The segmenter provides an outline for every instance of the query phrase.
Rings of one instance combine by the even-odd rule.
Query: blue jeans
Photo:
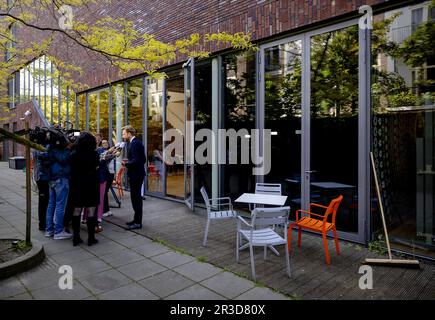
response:
[[[63,231],[63,224],[64,216],[69,190],[69,183],[68,179],[64,178],[59,179],[54,181],[49,181],[49,202],[47,210],[46,219],[46,232],[53,232],[53,217],[55,214],[55,235]]]

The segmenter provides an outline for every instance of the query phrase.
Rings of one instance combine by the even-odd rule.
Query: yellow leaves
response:
[[[102,57],[101,62],[106,63],[109,68],[116,67],[123,73],[139,70],[155,77],[163,76],[155,71],[160,68],[171,63],[181,55],[186,57],[207,58],[211,53],[205,49],[212,45],[231,47],[236,49],[257,50],[251,42],[251,35],[243,33],[231,34],[224,32],[202,35],[198,33],[193,33],[185,38],[176,40],[172,43],[168,43],[158,40],[153,34],[143,34],[136,29],[135,22],[124,18],[113,19],[112,17],[106,17],[93,21],[86,21],[79,16],[73,18],[73,30],[61,30],[51,24],[44,25],[44,21],[39,19],[44,10],[56,12],[61,5],[71,5],[76,13],[80,9],[84,9],[91,4],[102,5],[103,1],[110,4],[111,0],[61,0],[54,2],[50,0],[40,0],[35,4],[34,0],[15,0],[14,5],[21,8],[17,17],[27,22],[34,20],[35,5],[40,8],[38,26],[54,28],[52,34],[46,40],[38,39],[38,42],[26,43],[19,39],[18,51],[11,62],[0,62],[0,82],[13,72],[39,56],[46,55],[50,50],[55,36],[62,34],[67,41],[73,41],[81,45],[88,50],[98,53]],[[59,58],[46,56],[57,66],[56,77],[60,70],[67,83],[71,83],[74,73],[82,74],[83,70],[77,66],[71,65]],[[8,43],[1,37],[1,33],[3,29],[0,25],[0,48]],[[3,19],[0,23],[8,22]]]
[[[21,20],[26,21],[33,21],[35,18],[36,17],[35,14],[32,13],[27,11],[25,11],[20,13],[16,16]]]
[[[223,44],[230,44],[236,49],[257,50],[255,46],[250,42],[251,38],[250,34],[241,33],[241,32],[233,34],[229,34],[226,32],[219,32],[221,33],[207,34],[204,37],[206,42],[214,42],[218,45]]]

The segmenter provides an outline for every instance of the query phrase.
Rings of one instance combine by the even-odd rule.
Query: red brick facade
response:
[[[157,39],[167,42],[171,42],[194,33],[211,33],[225,31],[230,33],[241,32],[251,32],[253,41],[260,41],[267,38],[290,32],[295,29],[305,27],[311,24],[338,17],[347,14],[356,13],[361,5],[379,5],[385,3],[395,3],[399,1],[385,0],[280,0],[149,0],[126,0],[124,1],[114,1],[108,6],[104,6],[100,3],[95,4],[84,10],[74,12],[74,18],[86,21],[94,21],[102,17],[109,16],[113,18],[124,18],[135,22],[135,26],[140,32],[154,34]],[[50,53],[64,61],[82,68],[83,74],[76,77],[79,82],[85,84],[89,88],[96,87],[125,78],[126,76],[119,76],[116,70],[111,70],[105,61],[62,36],[57,34]],[[17,31],[17,37],[28,43],[34,41],[39,42],[51,35],[51,32],[19,27]],[[14,119],[0,120],[0,127],[9,122],[12,131],[12,123],[17,122],[19,129],[23,123],[19,119],[30,106],[22,105],[10,112],[17,114]],[[40,15],[38,25],[57,24],[54,16]],[[225,48],[208,47],[204,49],[215,52]],[[180,57],[172,63],[181,62],[186,57]],[[0,111],[0,119],[7,116]],[[138,71],[127,76],[132,76],[142,72]],[[0,143],[0,154],[2,147]]]
[[[354,12],[363,4],[373,5],[394,1],[382,0],[334,0],[330,1],[320,0],[197,0],[190,1],[182,0],[152,0],[148,1],[138,0],[128,0],[124,1],[113,1],[110,6],[94,5],[84,11],[74,12],[74,18],[89,22],[105,16],[110,16],[114,18],[124,18],[135,22],[135,26],[140,32],[154,34],[157,39],[167,42],[171,42],[194,33],[210,33],[225,31],[230,33],[243,32],[251,32],[253,41],[257,41],[331,18]],[[57,39],[50,53],[68,62],[81,67],[85,73],[78,80],[91,88],[121,79],[115,70],[110,71],[105,62],[60,35]],[[18,38],[30,41],[38,41],[48,36],[50,32],[43,32],[21,28],[18,32]],[[55,24],[53,17],[40,16],[40,21],[46,25],[48,19]],[[215,47],[204,48],[213,52],[219,49]],[[186,57],[181,57],[173,63],[182,61]]]
[[[24,113],[29,109],[32,113],[30,120],[32,127],[37,126],[44,126],[43,120],[42,120],[34,106],[33,102],[28,102],[20,105],[6,113],[2,111],[1,117],[5,118],[4,120],[0,120],[0,124],[1,128],[4,128],[4,124],[9,124],[9,132],[14,130],[13,124],[16,123],[16,131],[24,129]],[[16,149],[14,155],[14,145],[12,141],[6,143],[9,150],[8,153],[10,157],[15,156],[13,155],[23,156],[25,151],[25,147],[17,143],[15,147]],[[4,147],[5,145],[2,140],[0,143],[0,159],[4,159],[4,154],[5,152]]]

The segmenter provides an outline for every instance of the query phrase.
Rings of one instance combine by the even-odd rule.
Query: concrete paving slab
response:
[[[117,268],[121,272],[132,279],[138,281],[153,275],[167,270],[168,269],[150,260],[143,260],[127,265]]]
[[[223,272],[201,282],[201,285],[210,289],[229,299],[232,299],[236,297],[254,287],[254,283],[246,279],[241,278],[231,273],[227,272]]]
[[[14,276],[10,278],[1,280],[0,283],[0,299],[3,299],[18,295],[19,294],[26,293],[26,289],[24,285],[22,284],[18,278]]]
[[[156,300],[160,298],[154,294],[136,283],[131,283],[121,287],[98,296],[98,299],[103,300]]]
[[[21,294],[5,299],[8,300],[33,300],[33,297],[27,292],[22,294]]]
[[[267,288],[257,287],[255,287],[235,298],[235,300],[288,300],[291,298],[288,298],[281,294],[273,291]]]
[[[153,243],[153,241],[143,236],[135,235],[131,235],[130,233],[129,237],[125,238],[118,239],[114,239],[115,242],[124,246],[130,249],[132,248],[136,248],[147,244]],[[109,234],[108,238],[113,240]]]
[[[217,274],[223,272],[223,270],[212,265],[207,263],[203,263],[195,261],[179,266],[173,269],[175,271],[192,280],[196,282],[200,282]]]
[[[169,248],[159,244],[152,242],[154,243],[150,243],[134,248],[133,249],[133,250],[146,257],[151,257],[168,252],[170,250]]]
[[[90,290],[93,294],[97,295],[114,290],[132,282],[133,281],[118,271],[113,269],[97,274],[93,274],[80,280],[83,286]]]
[[[43,288],[52,286],[57,284],[60,275],[57,269],[44,269],[43,267],[39,266],[35,268],[23,273],[19,274],[18,276],[20,280],[28,290],[32,290],[31,291]]]
[[[74,279],[82,279],[94,274],[98,274],[108,270],[112,269],[112,267],[100,259],[96,257],[90,259],[81,261],[73,262],[69,264],[72,268],[73,272]]]
[[[126,250],[118,251],[101,256],[100,255],[100,259],[104,261],[113,267],[118,267],[136,262],[145,259],[143,256],[131,250],[127,249]]]
[[[226,300],[224,297],[198,284],[195,285],[187,288],[176,293],[165,298],[165,300]]]
[[[74,250],[69,251],[56,254],[51,256],[51,258],[59,264],[62,265],[89,259],[90,259],[96,256],[92,254],[79,247],[75,247]],[[72,243],[69,244],[72,246]]]
[[[173,268],[193,261],[195,260],[195,258],[190,256],[174,252],[168,252],[163,254],[152,257],[151,259],[169,268]]]
[[[63,289],[65,290],[60,289],[58,285],[53,286],[37,290],[33,290],[32,293],[33,297],[38,300],[77,300],[86,298],[92,295],[90,291],[89,291],[76,281],[73,281],[73,289]]]
[[[152,292],[162,298],[166,297],[188,287],[193,285],[194,282],[183,276],[177,273],[170,270],[165,271],[147,278],[139,282],[139,284]]]

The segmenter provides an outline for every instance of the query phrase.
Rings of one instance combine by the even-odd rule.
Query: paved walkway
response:
[[[37,230],[37,199],[33,193],[32,206],[32,237],[43,243],[47,257],[41,265],[29,271],[4,280],[0,280],[0,299],[132,299],[153,300],[157,299],[184,300],[199,300],[203,299],[218,300],[232,299],[241,300],[276,300],[289,299],[288,297],[220,268],[204,262],[199,258],[174,250],[160,242],[156,242],[143,235],[128,231],[110,222],[105,222],[103,232],[97,235],[99,243],[91,247],[84,245],[73,247],[70,240],[55,240],[45,238],[41,232]],[[0,238],[22,238],[25,231],[25,193],[24,184],[25,176],[23,172],[9,169],[6,163],[0,161]],[[61,275],[58,271],[61,265],[70,265],[73,271],[73,290],[61,290],[58,285]],[[82,230],[84,241],[87,233]],[[118,215],[122,209],[113,211]]]

